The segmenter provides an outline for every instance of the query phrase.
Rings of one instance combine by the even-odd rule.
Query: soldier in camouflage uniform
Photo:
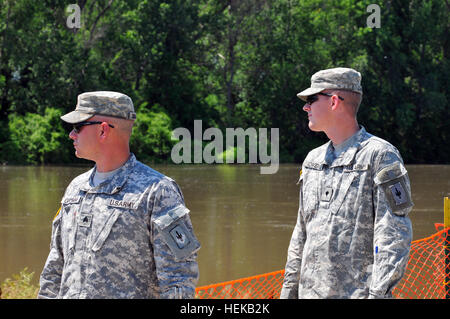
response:
[[[61,207],[53,221],[50,252],[40,278],[39,298],[194,298],[198,275],[197,252],[200,245],[194,234],[189,215],[180,189],[173,180],[138,161],[129,149],[129,139],[135,117],[133,103],[129,97],[121,93],[100,91],[84,93],[78,96],[76,110],[61,117],[66,122],[73,124],[74,128],[69,136],[74,142],[76,156],[95,161],[96,167],[74,179],[67,188],[61,202]]]
[[[402,277],[407,264],[412,236],[412,227],[408,214],[412,208],[409,177],[397,148],[386,141],[370,134],[357,123],[356,114],[362,98],[361,77],[360,72],[347,68],[335,68],[316,72],[311,79],[311,87],[298,94],[306,103],[303,109],[308,113],[309,128],[314,131],[323,131],[330,138],[329,142],[311,151],[304,160],[299,181],[300,189],[298,218],[290,241],[281,298],[392,298],[392,290]]]

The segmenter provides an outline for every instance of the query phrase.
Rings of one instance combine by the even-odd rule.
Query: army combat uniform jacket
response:
[[[281,298],[389,298],[394,287],[402,277],[407,264],[412,236],[412,227],[408,215],[413,205],[411,199],[409,178],[398,150],[386,141],[371,135],[362,128],[351,139],[349,145],[335,158],[331,141],[310,152],[303,163],[299,182],[300,192],[298,216],[289,247]]]
[[[62,199],[60,211],[53,221],[50,252],[41,275],[38,298],[193,298],[198,277],[197,251],[200,246],[193,232],[188,210],[185,206],[182,194],[174,181],[136,160],[132,153],[129,160],[111,177],[94,188],[91,182],[95,172],[95,168],[75,178],[68,187]]]

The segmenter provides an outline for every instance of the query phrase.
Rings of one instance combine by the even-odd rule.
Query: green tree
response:
[[[201,119],[206,127],[279,127],[281,160],[300,162],[309,150],[327,140],[325,134],[310,132],[297,92],[310,85],[310,75],[321,69],[340,66],[353,67],[363,74],[364,97],[359,116],[360,121],[368,130],[398,146],[407,163],[448,163],[450,149],[443,147],[450,139],[447,78],[449,71],[449,1],[413,0],[407,3],[394,0],[381,2],[381,27],[372,29],[367,26],[369,0],[279,0],[273,1],[237,0],[154,0],[85,0],[77,2],[81,10],[81,29],[70,29],[67,25],[67,3],[61,0],[36,1],[26,0],[0,0],[0,161],[31,163],[71,162],[76,159],[63,153],[52,153],[52,143],[43,140],[44,149],[30,147],[30,136],[23,136],[19,129],[37,121],[47,130],[62,127],[48,124],[58,118],[45,112],[47,108],[64,113],[74,109],[78,93],[96,90],[110,90],[124,92],[132,98],[146,122],[161,128],[166,133],[176,127],[186,127],[192,131],[194,119]],[[136,152],[159,161],[168,156],[166,138],[160,145],[149,129],[140,127]],[[51,140],[50,133],[38,129],[39,135]],[[21,154],[25,148],[28,155]]]
[[[449,140],[450,136],[447,81],[449,69],[448,57],[449,53],[448,39],[449,25],[449,4],[442,1],[413,0],[407,4],[396,1],[385,1],[382,6],[381,28],[369,33],[363,40],[363,46],[366,47],[368,60],[365,77],[363,84],[367,93],[361,114],[368,127],[373,133],[385,138],[398,147],[406,162],[429,163],[448,162],[450,151],[444,146]]]
[[[24,116],[13,114],[9,114],[9,122],[10,140],[1,145],[3,150],[2,155],[6,161],[16,163],[42,164],[47,163],[56,163],[68,161],[69,153],[72,149],[67,136],[62,127],[60,117],[62,114],[61,110],[50,108],[46,108],[44,116],[33,113],[28,113]]]
[[[157,105],[152,107],[150,111],[146,106],[146,104],[142,104],[137,111],[137,119],[133,128],[133,133],[130,140],[130,148],[132,152],[139,155],[140,160],[147,162],[166,162],[170,157],[171,149],[174,143],[173,143],[171,135],[172,130],[171,129],[172,126],[170,117],[166,114],[162,108]]]

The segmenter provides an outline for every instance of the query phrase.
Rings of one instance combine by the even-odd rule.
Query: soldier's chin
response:
[[[83,156],[83,154],[76,150],[75,151],[75,155],[77,158],[84,159],[90,161],[94,161],[95,163],[95,160],[90,158],[88,155],[87,157],[85,153]]]
[[[309,120],[308,126],[311,131],[319,132],[321,131],[315,124],[310,121]]]

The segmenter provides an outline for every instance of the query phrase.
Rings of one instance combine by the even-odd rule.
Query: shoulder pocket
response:
[[[184,260],[200,248],[200,244],[193,233],[187,222],[189,210],[184,205],[180,205],[168,211],[163,215],[155,219],[154,222],[158,231],[163,241],[170,249],[177,261]]]
[[[378,172],[374,180],[374,182],[381,188],[392,211],[395,215],[403,216],[407,213],[406,209],[412,207],[413,205],[410,194],[407,176],[407,172],[405,168],[402,164],[397,162],[384,168]]]

